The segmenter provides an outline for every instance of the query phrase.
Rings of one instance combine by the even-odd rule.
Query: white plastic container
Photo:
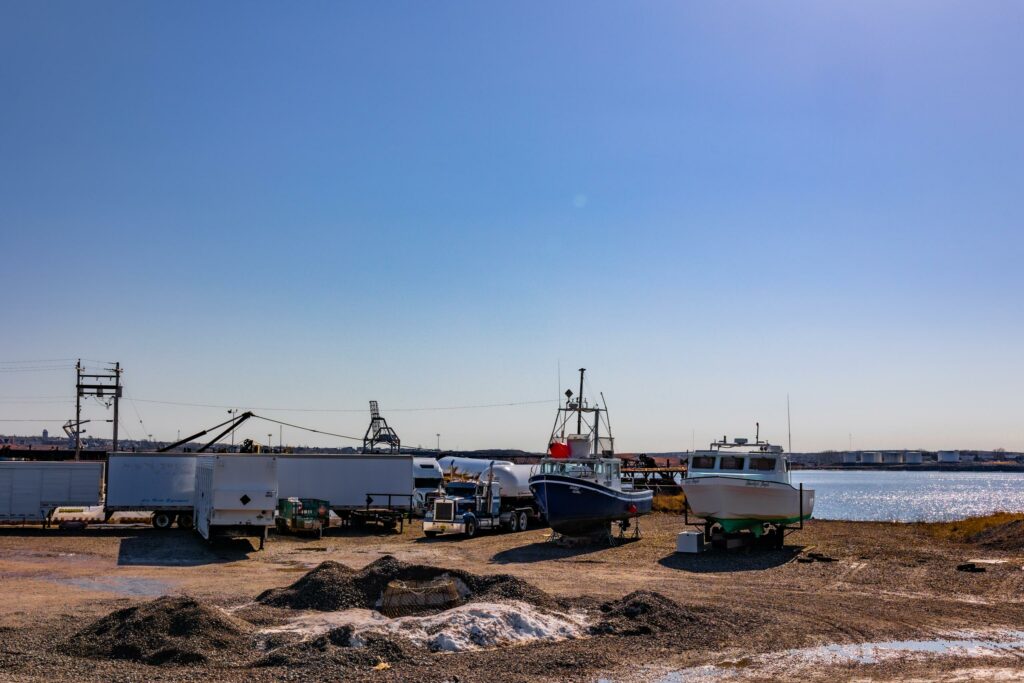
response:
[[[568,435],[567,440],[570,451],[570,457],[575,459],[591,457],[592,455],[590,439],[587,435]]]
[[[699,553],[704,551],[704,542],[703,533],[694,531],[681,532],[677,536],[677,547],[676,552],[683,553]]]
[[[66,506],[86,507],[99,505],[102,501],[104,463],[100,462],[47,462],[25,461],[0,461],[0,522],[45,522],[56,508]]]

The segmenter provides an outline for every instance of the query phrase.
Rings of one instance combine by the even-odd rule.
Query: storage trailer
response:
[[[358,454],[354,455],[281,455],[277,457],[277,470],[280,498],[308,498],[326,500],[345,525],[358,526],[368,523],[376,523],[390,529],[404,529],[404,520],[411,513],[414,485],[413,456],[398,454]]]
[[[104,509],[107,520],[114,512],[152,512],[152,525],[158,529],[169,529],[176,521],[180,528],[191,529],[194,523],[193,516],[196,460],[198,455],[183,453],[127,453],[119,452],[109,454],[108,461],[107,494]]]
[[[55,510],[60,507],[73,506],[87,507],[100,505],[102,501],[104,466],[103,462],[79,462],[0,461],[0,523],[42,523],[47,527]]]
[[[256,536],[260,539],[260,550],[264,547],[268,529],[275,524],[275,512],[278,502],[277,457],[242,454],[227,455],[202,456],[196,459],[195,474],[195,526],[200,535],[208,541],[219,535],[232,533],[237,535]]]

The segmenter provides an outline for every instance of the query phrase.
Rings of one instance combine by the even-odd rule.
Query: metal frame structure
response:
[[[378,444],[387,444],[390,453],[400,453],[400,440],[396,432],[380,414],[378,403],[376,400],[369,401],[370,407],[371,420],[363,439],[363,453],[372,453]]]

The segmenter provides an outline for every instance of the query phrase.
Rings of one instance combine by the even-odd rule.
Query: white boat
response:
[[[796,524],[812,517],[815,491],[796,487],[791,484],[789,463],[781,448],[755,438],[752,445],[746,439],[736,439],[731,442],[724,438],[714,442],[709,450],[694,452],[688,459],[688,471],[681,484],[688,505],[693,514],[706,520],[707,532],[717,523],[726,533],[748,529],[759,535],[766,531],[779,531],[786,526]]]

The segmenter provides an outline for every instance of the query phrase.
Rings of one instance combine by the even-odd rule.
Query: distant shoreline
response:
[[[848,464],[826,465],[811,467],[793,465],[793,471],[827,470],[832,471],[902,471],[955,472],[1024,472],[1024,464],[1016,463],[1000,463],[996,464],[976,463],[952,463],[946,464],[928,463],[918,465],[896,464],[889,465],[879,464]]]

